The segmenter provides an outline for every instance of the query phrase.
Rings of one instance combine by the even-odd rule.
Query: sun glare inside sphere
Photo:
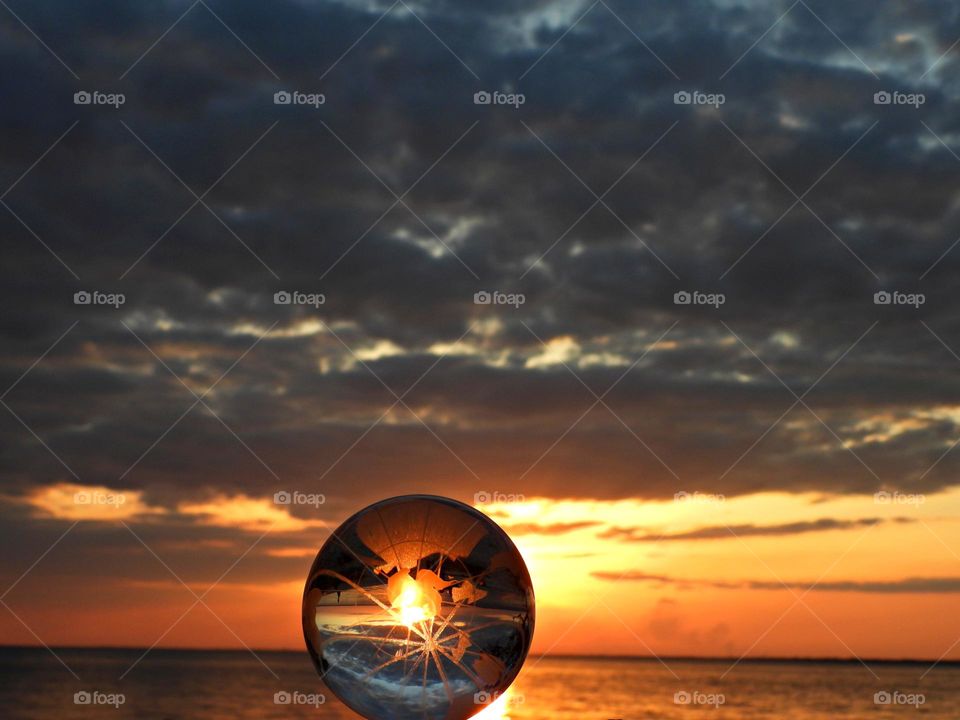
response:
[[[442,497],[414,495],[387,499],[362,510],[343,523],[323,545],[312,566],[303,595],[303,627],[307,648],[319,673],[332,692],[355,712],[370,720],[463,720],[484,711],[509,688],[522,666],[530,646],[535,620],[534,594],[530,577],[521,555],[506,533],[487,516],[464,504]]]

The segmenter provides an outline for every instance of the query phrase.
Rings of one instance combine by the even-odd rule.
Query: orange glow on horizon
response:
[[[848,657],[960,659],[960,646],[949,648],[960,633],[960,618],[952,610],[960,585],[960,566],[949,548],[960,547],[960,489],[939,493],[914,504],[899,504],[888,497],[761,494],[718,500],[690,492],[677,501],[524,499],[477,506],[512,536],[530,570],[538,605],[532,654],[739,657]],[[93,516],[76,517],[75,492],[106,492],[105,487],[61,485],[45,489],[30,502],[51,523],[80,518],[82,525],[117,526],[122,520],[138,533],[149,524],[152,533],[142,535],[154,551],[199,595],[237,561],[204,600],[214,614],[196,607],[163,638],[159,647],[208,648],[302,649],[300,610],[304,579],[316,549],[339,519],[321,510],[298,519],[268,498],[237,497],[186,504],[154,514],[144,498],[129,494],[123,505],[94,505]],[[182,614],[191,594],[132,537],[115,548],[117,562],[142,561],[140,574],[83,582],[84,575],[71,574],[70,622],[64,622],[64,607],[41,591],[59,580],[72,549],[69,543],[61,544],[11,592],[6,601],[50,645],[108,645],[148,647]],[[400,624],[427,622],[439,612],[438,588],[425,571],[398,570],[389,600]],[[0,643],[36,645],[36,639],[9,614],[0,621]],[[894,635],[875,632],[894,615],[901,629]],[[160,527],[177,522],[177,535],[154,541]],[[818,586],[790,611],[796,597],[816,581]],[[51,542],[62,532],[51,526]],[[278,525],[258,540],[276,519]],[[927,618],[942,618],[935,628]]]

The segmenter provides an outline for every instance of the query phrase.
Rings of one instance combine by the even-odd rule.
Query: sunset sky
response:
[[[532,653],[730,657],[960,658],[960,316],[956,301],[960,227],[959,10],[955,3],[756,2],[752,0],[402,2],[71,2],[0,7],[0,93],[0,230],[4,251],[0,313],[0,644],[301,649],[300,600],[309,563],[334,528],[365,505],[396,494],[429,493],[453,497],[489,513],[514,539],[532,570],[539,613]],[[274,104],[281,91],[325,94],[320,107]],[[77,91],[124,94],[122,106],[74,104]],[[524,94],[521,106],[474,104],[481,91]],[[75,304],[77,291],[124,295],[120,306]],[[677,92],[723,94],[720,106],[676,104]],[[323,294],[323,304],[276,304],[277,292]],[[523,304],[476,304],[477,292],[522,294]],[[876,104],[876,93],[923,94],[923,104]],[[275,493],[323,494],[323,503],[278,505]],[[682,292],[722,295],[722,305],[676,304]],[[876,304],[878,291],[921,297],[923,302]]]

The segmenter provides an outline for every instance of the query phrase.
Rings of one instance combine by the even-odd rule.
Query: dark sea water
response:
[[[728,672],[731,662],[668,660],[666,667],[655,660],[548,658],[530,658],[509,696],[483,711],[482,719],[545,720],[681,718],[825,720],[829,718],[888,718],[921,716],[933,720],[960,718],[960,666],[945,664],[929,671],[930,664],[871,664],[869,669],[858,663],[744,662]],[[0,717],[21,720],[142,718],[148,720],[187,718],[226,720],[285,718],[357,719],[324,689],[305,653],[258,652],[259,660],[248,652],[200,652],[155,650],[140,659],[143,650],[55,650],[63,663],[44,649],[0,648]]]

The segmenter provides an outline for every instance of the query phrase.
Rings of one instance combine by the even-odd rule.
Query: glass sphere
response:
[[[530,647],[535,615],[533,585],[520,553],[504,531],[488,517],[463,503],[435,496],[412,495],[393,498],[372,505],[349,518],[328,538],[316,557],[305,586],[302,609],[305,640],[315,666],[329,689],[354,711],[371,720],[462,720],[479,712],[509,686],[518,673]]]

